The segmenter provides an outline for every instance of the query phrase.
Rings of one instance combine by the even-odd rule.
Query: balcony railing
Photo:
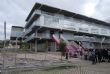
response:
[[[108,30],[107,26],[104,26],[103,28],[100,26],[99,25],[99,24],[89,22],[81,20],[76,19],[74,18],[63,16],[60,17],[59,15],[55,17],[54,13],[53,15],[47,13],[43,13],[44,17],[44,26],[45,26],[53,28],[62,29],[68,30],[81,32],[86,33],[93,34],[94,35],[95,34],[100,35],[109,36],[109,28]],[[102,29],[106,29],[104,32],[101,32],[101,27]]]
[[[50,38],[48,33],[37,33],[37,37],[39,38],[43,38],[48,39]]]
[[[26,42],[32,40],[34,38],[38,38],[43,39],[41,38],[49,39],[49,37],[50,39],[49,34],[41,33],[37,33],[36,37],[35,34],[30,35],[32,36],[27,37],[27,39],[25,39]]]
[[[34,37],[35,39],[35,34],[32,34],[32,35],[28,37],[23,41],[27,42],[33,39]]]
[[[89,37],[81,36],[76,36],[72,37],[70,36],[65,36],[66,39],[69,40],[82,41],[95,42],[101,43],[102,41],[102,38]],[[110,39],[106,39],[102,42],[104,43],[110,43]]]
[[[40,16],[41,13],[39,11],[35,11],[32,15],[28,21],[25,26],[25,28],[29,28],[31,26],[29,25],[33,25],[32,24],[35,20],[36,19]]]
[[[26,28],[25,35],[29,34],[32,30],[33,27],[40,25],[40,20],[38,19],[37,21],[33,22],[33,23],[27,30]]]

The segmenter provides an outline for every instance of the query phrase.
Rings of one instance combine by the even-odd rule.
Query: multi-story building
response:
[[[63,32],[62,34],[65,39],[69,41],[75,41],[76,43],[81,42],[82,42],[84,48],[91,49],[95,48],[96,49],[109,49],[110,47],[110,38],[109,40],[110,34],[110,23],[109,23],[99,20],[82,15],[69,11],[62,9],[46,5],[45,4],[35,3],[35,4],[31,11],[26,19],[25,31],[25,35],[26,37],[25,41],[30,43],[32,49],[36,51],[56,51],[57,49],[57,47],[55,43],[52,39],[51,35],[53,32],[55,36],[58,37],[59,35],[59,33]],[[48,49],[46,48],[47,46],[48,44]]]
[[[22,35],[24,31],[24,28],[20,26],[12,26],[11,29],[11,34],[10,38],[11,42],[13,45],[13,47],[18,48],[19,48],[21,40],[22,40],[22,36],[24,35]]]

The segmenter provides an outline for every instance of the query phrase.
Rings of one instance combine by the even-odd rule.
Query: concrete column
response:
[[[17,42],[18,44],[18,39],[16,37],[16,48],[18,48]]]
[[[23,38],[21,39],[22,41],[23,43]]]
[[[56,48],[57,47],[55,43],[54,42],[55,47],[55,53],[57,49]]]
[[[46,42],[46,50],[44,51],[48,52],[48,50],[49,44],[47,39]]]
[[[37,39],[35,39],[35,52],[37,52]],[[37,37],[37,29],[35,32],[35,37]]]
[[[37,38],[35,41],[35,52],[37,52]]]
[[[53,42],[51,42],[51,52],[55,52],[56,50],[55,43]]]
[[[30,52],[32,48],[31,42],[30,45]]]

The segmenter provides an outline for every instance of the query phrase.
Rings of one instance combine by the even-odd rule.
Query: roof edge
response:
[[[98,23],[96,24],[101,24],[105,25],[110,26],[110,23],[102,20],[97,19],[92,17],[88,17],[88,16],[76,13],[75,13],[71,11],[59,8],[58,8],[51,6],[50,6],[46,4],[36,2],[29,14],[25,21],[28,21],[30,17],[34,11],[35,10],[41,7],[42,6],[48,6],[49,7],[58,9],[62,11],[67,11],[65,12],[76,14],[76,15],[72,17],[75,18],[76,18],[84,20],[91,22]]]
[[[24,27],[20,26],[12,26],[12,28],[15,27],[16,28],[20,28],[24,29]]]

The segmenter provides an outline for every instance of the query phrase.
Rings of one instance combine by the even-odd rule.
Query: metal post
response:
[[[6,45],[6,20],[4,23],[4,49]]]
[[[3,67],[1,73],[2,74],[4,74],[5,70],[5,66],[4,65],[5,65],[5,61],[4,52],[6,50],[2,50],[3,61]]]
[[[4,55],[5,51],[3,48],[2,52],[3,58],[3,64],[2,73],[4,74],[5,72],[5,59]],[[4,48],[6,47],[6,20],[4,23]]]
[[[16,50],[18,48],[17,45],[18,39],[16,37]]]
[[[30,52],[32,48],[31,42],[30,45]]]
[[[18,44],[17,46],[18,39],[16,37],[16,48],[14,54],[15,52],[15,68],[16,66],[16,57],[17,53],[16,53],[18,46],[17,48]]]
[[[102,45],[103,41],[104,43],[105,38],[106,37],[104,37],[101,42],[101,50],[103,48]]]
[[[17,57],[16,48],[14,54],[15,58],[14,56],[15,61],[14,59],[15,65],[16,68],[16,55]]]
[[[54,42],[55,49],[55,53],[57,51],[57,47],[55,43]]]
[[[35,52],[37,52],[37,38],[35,41]]]
[[[37,38],[35,41],[35,52],[37,52]],[[35,32],[35,37],[37,37],[37,29]]]
[[[102,41],[101,43],[101,50],[102,48]]]
[[[78,53],[78,57],[80,57],[80,52],[82,52],[81,49],[81,45],[80,47],[81,43],[79,41],[78,44],[79,42],[78,46],[78,50],[79,48]]]

